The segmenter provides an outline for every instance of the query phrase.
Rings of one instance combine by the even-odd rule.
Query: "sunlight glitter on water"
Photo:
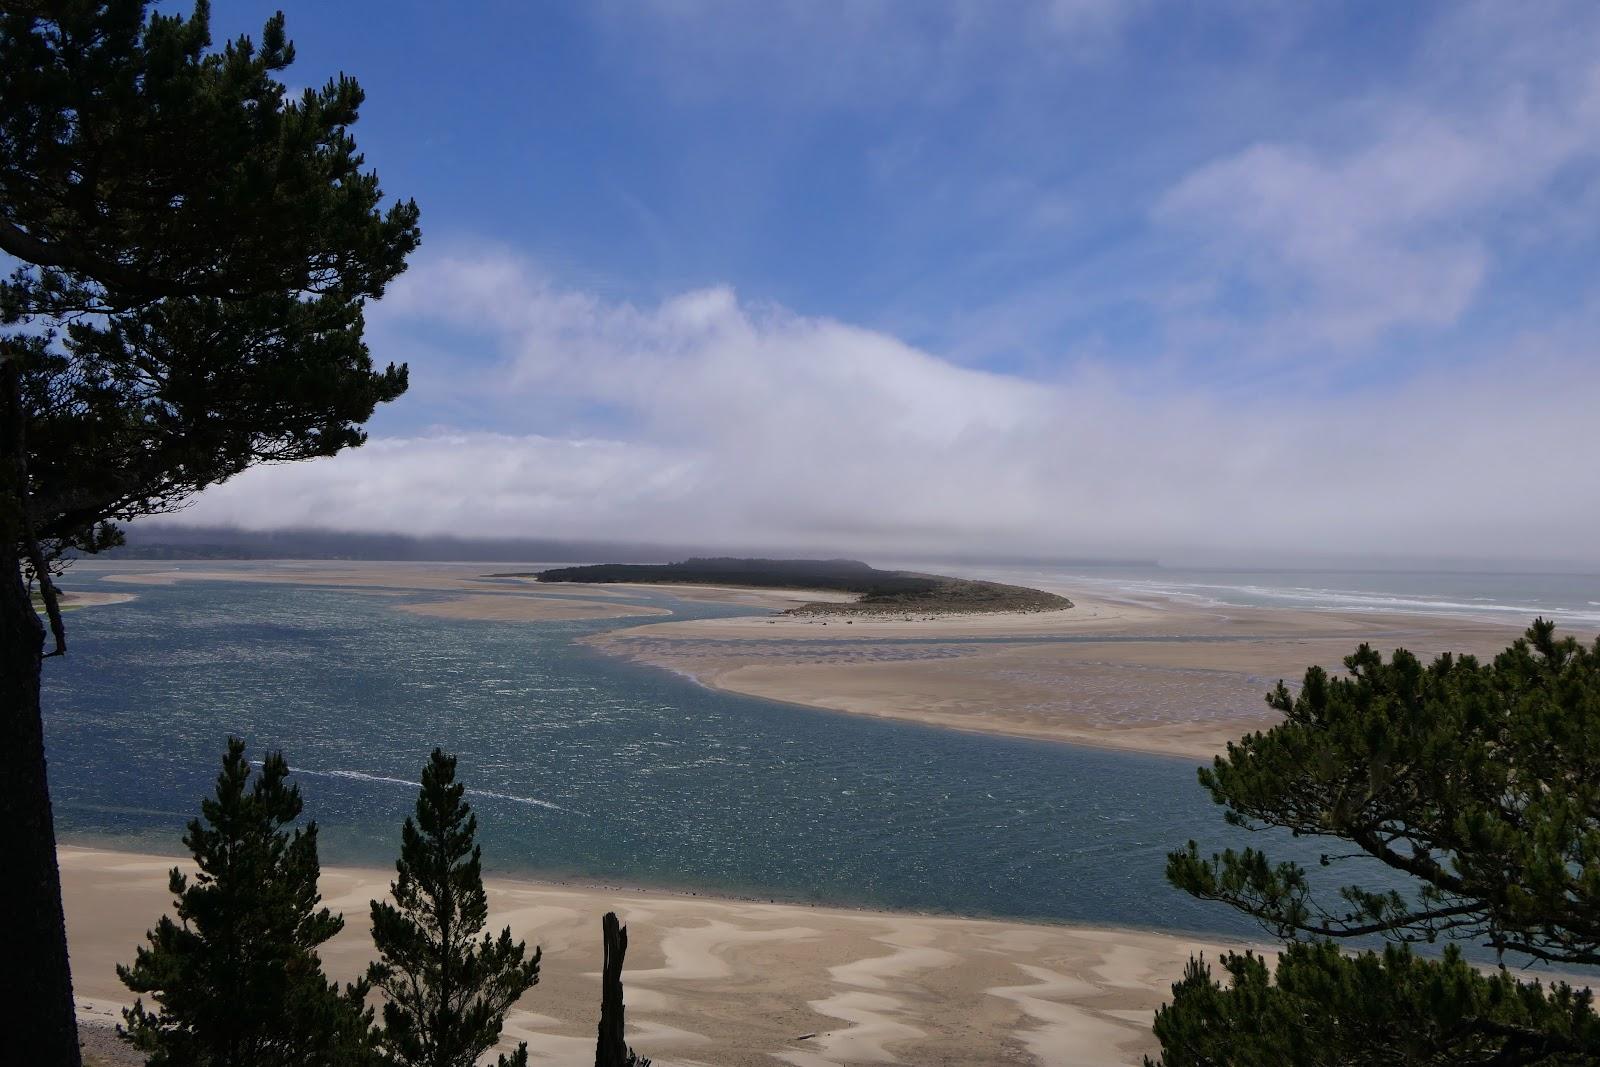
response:
[[[1169,889],[1161,878],[1165,853],[1192,838],[1219,845],[1235,841],[1194,779],[1194,762],[963,733],[821,712],[707,690],[673,674],[604,656],[571,641],[618,622],[501,624],[432,619],[393,610],[394,601],[316,587],[197,582],[141,588],[139,600],[79,614],[71,661],[50,664],[47,715],[56,810],[63,837],[115,837],[170,849],[211,783],[226,736],[242,735],[255,755],[280,746],[299,773],[309,815],[320,821],[325,862],[389,863],[421,763],[435,745],[456,753],[479,815],[486,861],[497,870],[787,899],[1255,934],[1249,923]],[[738,611],[664,600],[688,617]]]

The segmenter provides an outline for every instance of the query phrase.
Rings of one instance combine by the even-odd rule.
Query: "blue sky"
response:
[[[838,3],[641,0],[632,3],[286,4],[299,59],[286,78],[295,89],[345,70],[369,95],[356,136],[389,190],[420,202],[426,242],[411,271],[370,317],[374,355],[412,363],[415,388],[375,419],[373,446],[329,462],[252,473],[204,495],[188,520],[807,546],[1084,553],[1255,550],[1598,559],[1596,475],[1545,461],[1592,452],[1600,114],[1600,10],[1589,4],[1182,2],[1178,0]],[[266,8],[230,1],[214,5],[217,37],[257,31]]]

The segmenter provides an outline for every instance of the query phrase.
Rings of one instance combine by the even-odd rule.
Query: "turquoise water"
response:
[[[171,851],[212,780],[226,736],[244,736],[256,753],[281,746],[300,778],[309,814],[321,822],[325,862],[391,863],[421,763],[435,744],[457,753],[480,818],[486,861],[491,870],[797,900],[1256,935],[1249,921],[1168,889],[1161,876],[1165,853],[1192,837],[1216,845],[1238,841],[1195,782],[1193,761],[958,733],[816,711],[708,690],[676,674],[607,657],[572,643],[575,637],[637,620],[514,624],[431,619],[394,611],[398,599],[349,589],[201,581],[134,587],[97,584],[78,573],[71,586],[136,590],[136,601],[71,613],[71,655],[47,664],[46,716],[56,818],[62,837]],[[688,618],[738,611],[644,595]],[[1314,857],[1304,842],[1280,841],[1277,852]]]

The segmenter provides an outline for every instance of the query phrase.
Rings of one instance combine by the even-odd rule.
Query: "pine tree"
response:
[[[289,830],[303,808],[298,788],[287,782],[288,768],[280,752],[269,755],[254,778],[241,740],[230,738],[214,796],[203,801],[201,818],[190,821],[184,840],[199,870],[192,882],[174,867],[169,880],[178,920],[163,916],[130,966],[118,966],[118,975],[133,992],[152,996],[157,1010],[147,1010],[141,997],[124,1015],[123,1036],[148,1056],[151,1067],[293,1067],[371,1063],[371,1011],[365,1007],[366,982],[339,988],[326,979],[316,950],[342,929],[344,919],[319,906],[316,824]]]
[[[1230,823],[1252,829],[1276,828],[1327,842],[1319,879],[1294,862],[1273,862],[1258,848],[1203,856],[1196,841],[1169,855],[1168,880],[1198,898],[1221,901],[1253,917],[1279,937],[1329,942],[1318,948],[1290,945],[1271,984],[1261,961],[1224,960],[1234,985],[1225,991],[1193,967],[1157,1028],[1167,1065],[1231,1062],[1567,1064],[1600,1062],[1600,1027],[1587,997],[1516,981],[1507,972],[1479,981],[1452,955],[1441,961],[1416,959],[1398,949],[1348,958],[1329,947],[1334,939],[1379,936],[1402,945],[1457,938],[1558,965],[1600,965],[1600,639],[1587,647],[1538,619],[1525,635],[1490,662],[1446,653],[1427,665],[1403,649],[1385,659],[1366,644],[1346,659],[1343,678],[1311,667],[1297,694],[1280,683],[1267,699],[1284,720],[1231,745],[1199,778]],[[1333,873],[1359,857],[1412,880],[1409,892],[1355,883],[1330,891]],[[1304,1038],[1317,1053],[1285,1059],[1282,1042]]]
[[[423,770],[415,816],[404,823],[401,854],[391,892],[395,903],[371,902],[373,936],[380,958],[369,968],[368,979],[386,997],[380,1046],[388,1062],[403,1067],[471,1067],[499,1041],[506,1011],[538,981],[541,953],[537,946],[528,958],[524,942],[513,942],[508,926],[496,938],[487,933],[477,940],[487,921],[487,901],[481,875],[481,849],[475,844],[476,818],[463,800],[464,786],[455,782],[456,759],[436,749]],[[510,1056],[499,1056],[500,1067],[524,1067],[528,1060],[525,1043]]]
[[[1449,946],[1442,961],[1418,958],[1405,946],[1389,945],[1385,951],[1346,956],[1330,941],[1288,943],[1270,975],[1265,961],[1252,953],[1223,955],[1221,965],[1231,979],[1226,989],[1215,981],[1203,961],[1191,959],[1183,979],[1173,985],[1174,1000],[1158,1010],[1153,1028],[1162,1048],[1161,1067],[1256,1067],[1391,1064],[1446,1067],[1486,1064],[1562,1067],[1600,1063],[1600,1023],[1587,990],[1575,990],[1566,984],[1518,981],[1504,970],[1487,975],[1467,964],[1455,946]]]

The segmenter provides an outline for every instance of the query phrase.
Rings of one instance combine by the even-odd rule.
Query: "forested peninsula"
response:
[[[966,614],[971,613],[1059,611],[1074,606],[1068,598],[1034,588],[907,571],[885,571],[856,560],[759,559],[719,557],[693,558],[670,564],[605,564],[558,568],[517,576],[548,582],[687,584],[813,590],[858,594],[854,601],[807,603],[786,612],[795,615]]]

